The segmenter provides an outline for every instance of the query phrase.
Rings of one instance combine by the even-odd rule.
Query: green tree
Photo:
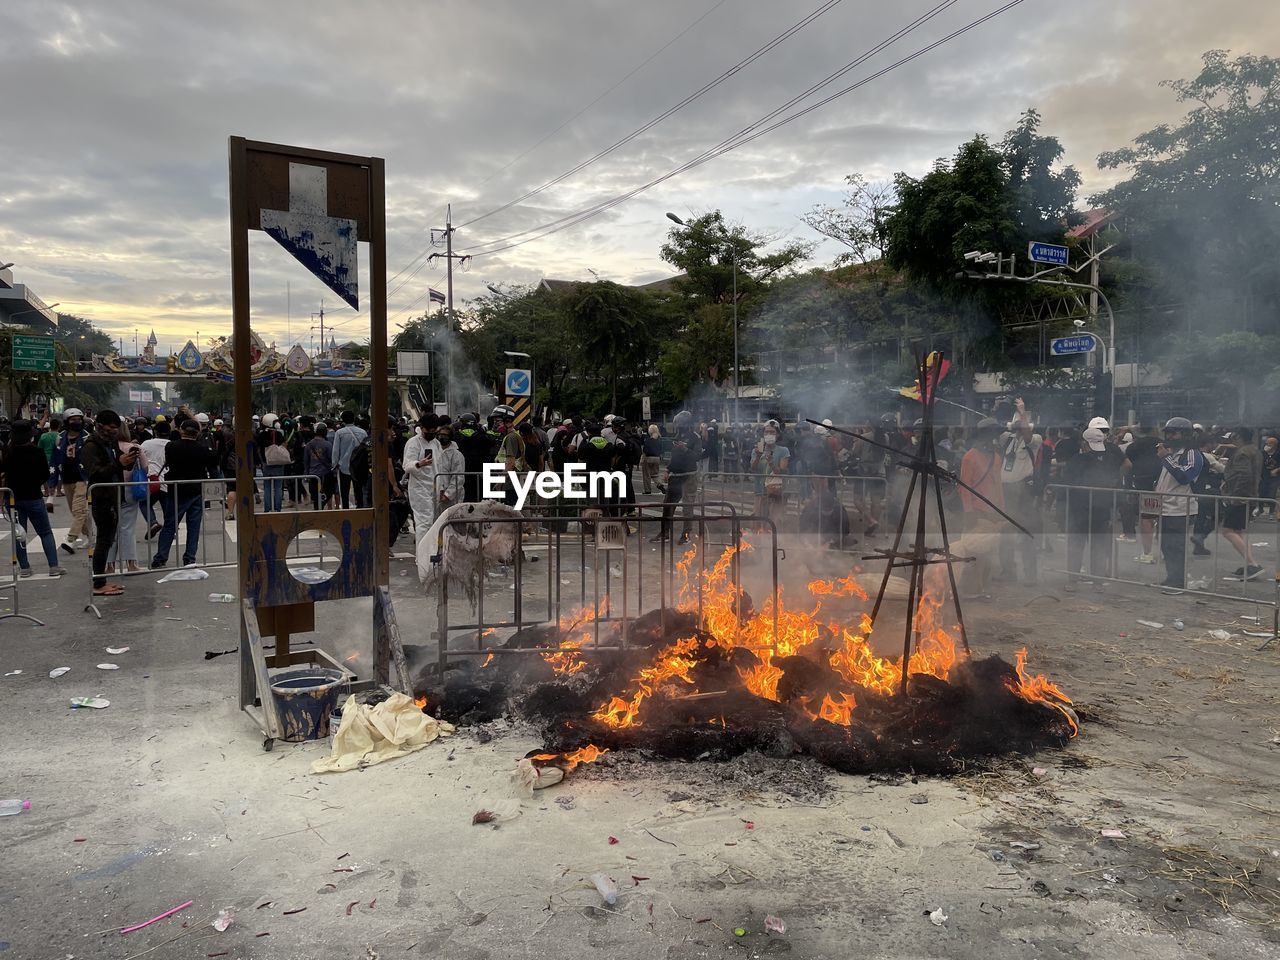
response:
[[[871,264],[879,261],[883,256],[886,243],[886,221],[893,211],[896,198],[891,184],[869,182],[862,174],[852,173],[845,178],[848,189],[841,206],[817,205],[800,217],[808,226],[823,236],[837,241],[850,248],[835,257],[834,263],[837,267],[852,264]]]

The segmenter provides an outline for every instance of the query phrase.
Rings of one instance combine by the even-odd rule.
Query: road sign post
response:
[[[1099,342],[1097,336],[1086,333],[1073,336],[1051,339],[1050,344],[1050,353],[1054,356],[1065,356],[1092,353],[1097,347]]]
[[[533,374],[531,369],[515,368],[506,368],[503,391],[505,396],[504,402],[516,411],[514,422],[518,424],[529,418],[532,412],[533,386]]]
[[[1034,262],[1044,263],[1061,266],[1066,266],[1069,262],[1069,247],[1062,245],[1050,244],[1032,241],[1028,246],[1028,258]]]
[[[12,370],[18,371],[51,373],[55,370],[56,360],[56,350],[55,339],[51,337],[24,335],[14,335],[12,339]]]

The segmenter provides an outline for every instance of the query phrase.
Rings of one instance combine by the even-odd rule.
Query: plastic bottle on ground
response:
[[[7,816],[16,815],[28,810],[31,808],[31,802],[19,799],[6,799],[0,801],[0,816]]]
[[[231,594],[219,593],[211,593],[208,597],[209,602],[224,603],[231,603],[235,602],[235,596]]]

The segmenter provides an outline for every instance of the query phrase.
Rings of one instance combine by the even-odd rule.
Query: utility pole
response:
[[[444,397],[450,413],[456,412],[454,402],[457,396],[452,375],[452,356],[455,345],[452,341],[454,318],[453,293],[453,265],[455,258],[461,265],[470,259],[470,255],[455,255],[452,250],[452,235],[454,231],[451,222],[451,203],[446,207],[446,227],[442,230],[432,229],[432,243],[436,241],[437,234],[442,234],[446,249],[444,254],[433,252],[428,257],[428,262],[440,257],[446,258],[447,276],[447,306],[446,329],[450,335],[447,339],[446,348],[446,368]]]

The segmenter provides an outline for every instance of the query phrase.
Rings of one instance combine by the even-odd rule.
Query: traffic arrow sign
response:
[[[328,216],[328,171],[324,166],[290,161],[289,166],[289,211],[261,209],[260,226],[304,266],[353,308],[358,310],[357,224],[355,220]]]
[[[16,371],[39,372],[53,372],[56,364],[56,349],[54,337],[15,335],[12,339],[12,368]]]
[[[1091,353],[1097,348],[1099,341],[1095,335],[1086,333],[1073,336],[1053,339],[1050,342],[1050,353],[1055,356],[1060,356]]]

